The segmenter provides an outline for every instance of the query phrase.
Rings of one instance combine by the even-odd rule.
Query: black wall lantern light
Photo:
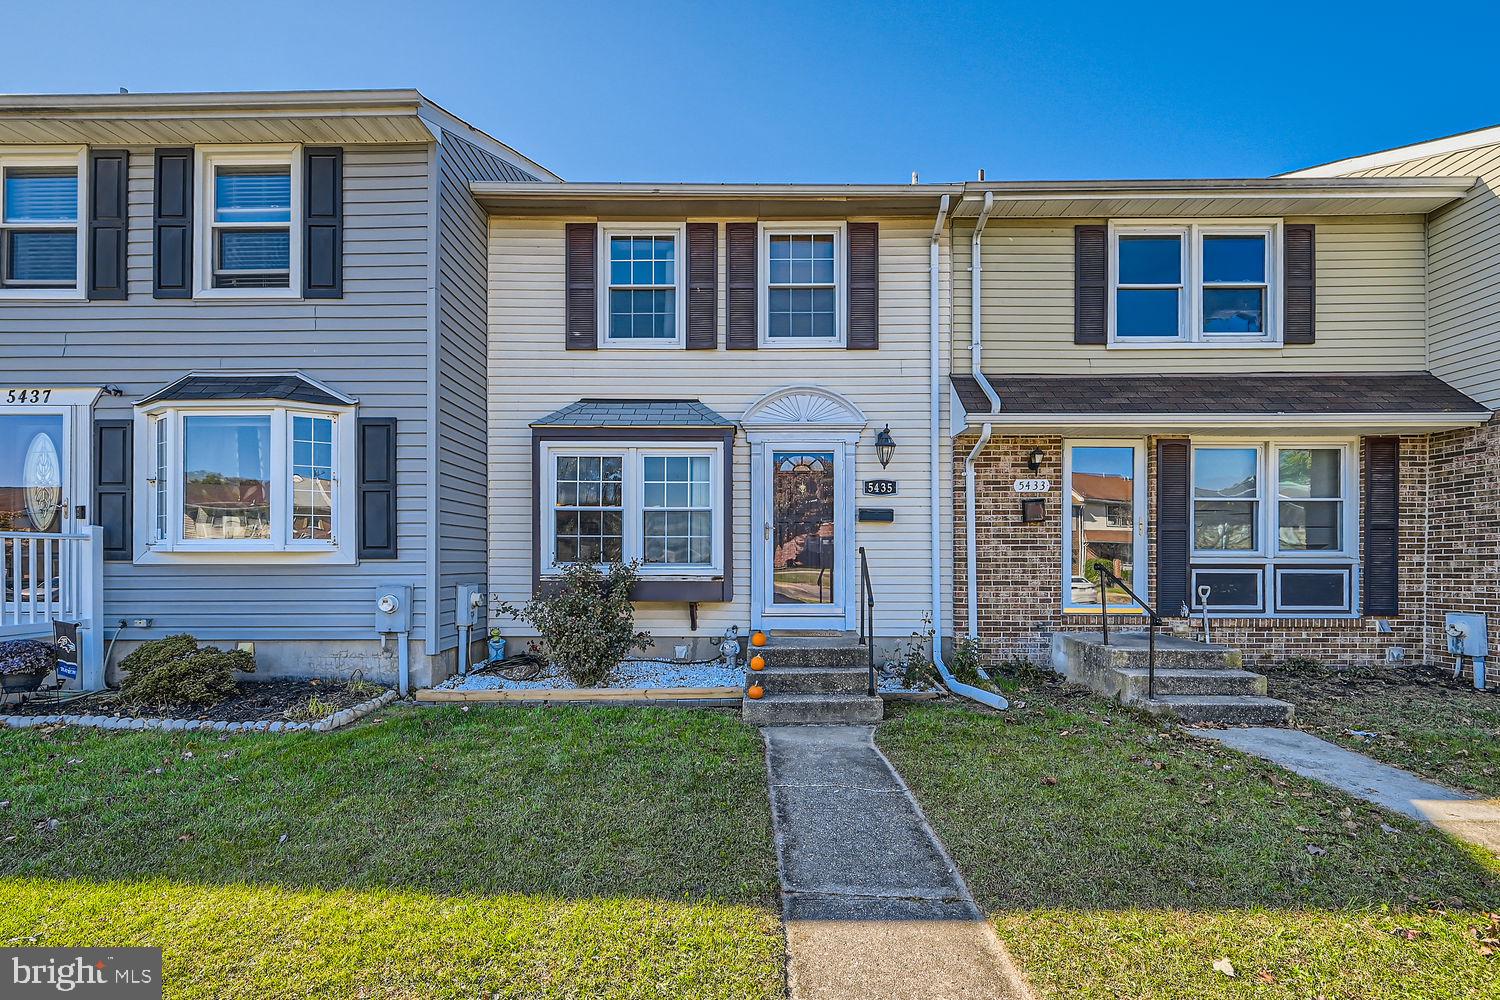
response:
[[[1045,454],[1041,448],[1034,448],[1029,454],[1027,458],[1027,465],[1034,474],[1039,471],[1045,458]]]
[[[895,448],[895,443],[890,431],[888,423],[877,435],[875,439],[875,446],[876,454],[882,468],[886,468],[892,460]]]

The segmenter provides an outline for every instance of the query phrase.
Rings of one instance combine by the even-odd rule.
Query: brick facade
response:
[[[1211,620],[1212,639],[1239,647],[1251,665],[1302,656],[1332,663],[1385,662],[1388,649],[1399,648],[1407,659],[1447,662],[1442,615],[1449,609],[1489,613],[1492,651],[1500,641],[1500,561],[1500,423],[1481,428],[1401,438],[1400,494],[1399,615],[1388,619],[1279,619],[1250,617]],[[982,644],[991,660],[1015,656],[1045,660],[1055,630],[1098,627],[1098,616],[1062,612],[1062,519],[1068,512],[1062,489],[1062,435],[994,436],[976,461],[979,632]],[[978,436],[970,432],[954,442],[955,542],[955,624],[960,632],[967,626],[967,555],[965,532],[964,460]],[[1022,524],[1020,500],[1011,487],[1015,478],[1045,477],[1052,482],[1043,523]],[[1155,564],[1155,438],[1147,442],[1148,562]],[[1173,618],[1172,627],[1201,637],[1201,621]],[[1033,473],[1026,460],[1035,448],[1045,456],[1040,469]],[[1111,616],[1111,624],[1139,626],[1140,616]],[[1500,686],[1500,665],[1489,671],[1492,686]]]

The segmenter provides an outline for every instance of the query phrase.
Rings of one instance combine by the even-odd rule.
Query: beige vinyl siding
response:
[[[298,369],[359,400],[359,415],[398,417],[398,560],[370,561],[354,566],[222,565],[207,558],[193,565],[105,563],[105,619],[154,617],[150,634],[130,633],[131,639],[189,630],[204,640],[307,639],[371,639],[372,601],[377,582],[408,582],[413,584],[415,636],[423,636],[427,617],[424,559],[428,502],[426,449],[429,146],[349,146],[345,153],[344,297],[340,300],[156,300],[152,298],[152,148],[129,149],[128,302],[53,302],[0,300],[0,367],[11,385],[118,385],[125,395],[99,399],[95,419],[131,418],[133,403],[193,369]],[[135,517],[144,518],[144,498],[137,495]]]
[[[1500,195],[1500,143],[1415,159],[1355,173],[1350,176],[1475,176],[1480,181],[1467,197],[1432,214],[1428,220],[1428,322],[1430,370],[1488,407],[1500,406]]]
[[[1030,224],[991,220],[983,235],[983,367],[989,372],[1108,374],[1171,372],[1418,370],[1425,368],[1424,317],[1425,248],[1422,217],[1288,218],[1287,222],[1311,222],[1317,225],[1316,343],[1283,347],[1127,349],[1073,344],[1074,224],[1098,220],[1050,220]],[[954,233],[954,359],[957,372],[969,370],[970,262],[973,226]]]
[[[800,384],[818,385],[846,395],[869,419],[857,451],[856,479],[898,479],[901,494],[865,505],[895,508],[896,523],[855,525],[856,544],[867,546],[879,608],[876,616],[881,636],[904,636],[919,628],[930,603],[929,381],[929,249],[932,221],[880,221],[880,347],[877,352],[836,349],[687,350],[564,350],[564,220],[491,219],[489,284],[490,580],[492,593],[516,603],[531,596],[533,497],[530,422],[582,397],[697,398],[730,420],[738,420],[755,400],[773,389]],[[749,447],[742,432],[735,440],[734,470],[733,602],[701,605],[697,636],[714,636],[733,623],[745,627],[750,617],[751,543],[762,534],[749,520],[751,490]],[[638,606],[638,625],[664,637],[689,635],[687,611],[683,605],[645,604]],[[891,468],[882,471],[874,455],[873,438],[887,422],[898,444]],[[948,514],[943,526],[945,551],[952,532],[949,469],[941,462],[940,508]],[[724,344],[724,239],[721,227],[719,243],[719,344]],[[501,623],[509,634],[526,634],[518,624]]]

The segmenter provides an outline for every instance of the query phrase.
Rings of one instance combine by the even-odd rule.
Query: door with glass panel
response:
[[[839,479],[836,452],[829,450],[791,448],[770,450],[765,540],[768,550],[766,562],[769,570],[767,614],[843,614],[842,601],[847,582],[840,578],[840,548],[845,527],[839,524]]]
[[[44,540],[73,530],[69,506],[68,420],[62,412],[37,412],[0,415],[0,569],[4,569],[0,588],[6,604],[27,604],[58,599],[60,546]],[[45,536],[39,544],[35,536]]]
[[[1106,600],[1110,609],[1137,607],[1136,602],[1108,573],[1146,597],[1145,543],[1144,452],[1141,444],[1130,442],[1077,442],[1066,445],[1064,461],[1064,603],[1066,610],[1097,611]]]

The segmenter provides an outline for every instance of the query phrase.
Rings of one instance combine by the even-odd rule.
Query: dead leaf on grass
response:
[[[1236,978],[1237,974],[1236,970],[1229,958],[1225,957],[1214,960],[1212,964],[1213,969],[1230,978]]]
[[[1273,984],[1277,982],[1276,978],[1273,974],[1266,970],[1260,970],[1257,975],[1257,979],[1264,984]]]
[[[1327,850],[1317,845],[1307,843],[1306,848],[1307,853],[1312,856],[1323,856],[1327,854]]]
[[[1058,780],[1055,776],[1049,775],[1041,777],[1041,784],[1049,786],[1054,786],[1058,784]]]
[[[1418,940],[1426,936],[1424,932],[1408,928],[1397,928],[1391,931],[1392,934],[1409,942]]]

